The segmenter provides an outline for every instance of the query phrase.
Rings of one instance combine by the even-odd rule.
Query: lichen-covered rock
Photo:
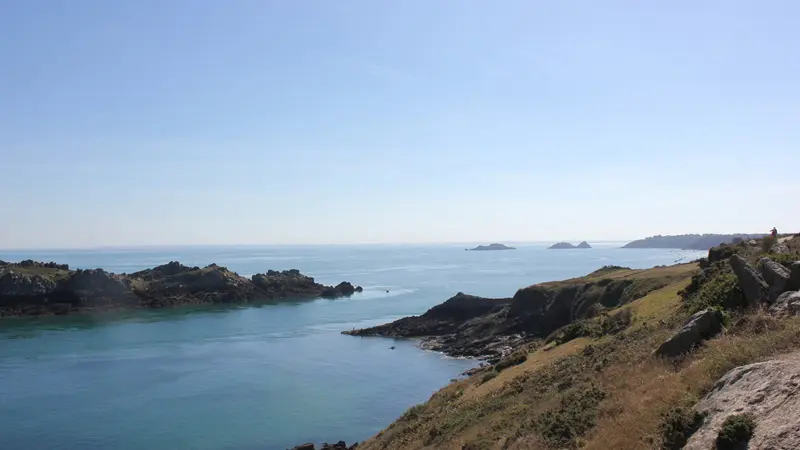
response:
[[[748,450],[787,450],[800,448],[800,396],[796,395],[800,387],[800,354],[795,353],[779,359],[742,366],[733,369],[719,379],[709,393],[695,406],[696,410],[706,416],[702,425],[691,437],[684,448],[686,450],[707,450],[713,448],[723,423],[730,415],[751,414],[756,424],[754,433],[747,446]]]
[[[51,279],[38,274],[29,275],[17,272],[11,269],[0,269],[0,296],[43,296],[53,292],[56,288],[56,283]]]
[[[770,308],[770,312],[776,315],[796,315],[800,314],[800,292],[790,291],[782,294],[778,297]]]
[[[680,330],[659,346],[655,353],[658,356],[669,357],[674,357],[688,352],[705,340],[719,333],[723,327],[723,317],[720,311],[713,309],[706,309],[691,316],[685,323]]]
[[[737,254],[735,254],[730,257],[729,261],[734,273],[738,279],[739,285],[747,301],[751,305],[755,305],[768,299],[769,295],[769,287],[762,277],[753,267]]]
[[[778,296],[787,291],[789,287],[790,273],[789,269],[778,263],[768,258],[765,257],[760,259],[759,264],[760,273],[769,287],[768,297],[770,302],[774,301]]]

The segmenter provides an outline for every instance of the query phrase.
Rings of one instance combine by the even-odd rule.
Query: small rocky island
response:
[[[585,241],[580,242],[577,246],[567,242],[560,242],[552,245],[547,249],[588,249],[593,248]]]
[[[33,315],[64,314],[75,312],[137,307],[152,308],[192,304],[217,303],[241,303],[267,301],[278,299],[323,298],[336,298],[351,295],[363,289],[343,281],[335,286],[325,286],[295,269],[280,271],[271,270],[247,278],[214,263],[202,268],[185,266],[176,261],[130,274],[114,274],[101,269],[71,270],[67,265],[26,260],[18,263],[0,262],[0,317]]]
[[[515,250],[515,248],[511,247],[498,243],[494,243],[489,245],[480,245],[476,247],[471,249],[466,250],[473,251],[484,251],[507,250]]]

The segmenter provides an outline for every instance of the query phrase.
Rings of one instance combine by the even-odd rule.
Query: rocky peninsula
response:
[[[451,355],[484,356],[492,363],[472,370],[467,378],[454,380],[421,404],[413,406],[386,429],[357,446],[361,450],[438,448],[583,449],[758,449],[797,448],[800,444],[800,404],[796,397],[800,365],[800,237],[787,237],[716,246],[696,262],[638,270],[609,266],[575,279],[538,284],[520,289],[512,298],[487,299],[460,293],[419,316],[408,317],[380,326],[345,333],[354,335],[422,338],[423,344]]]
[[[212,264],[202,268],[186,266],[176,261],[130,274],[114,274],[101,269],[83,269],[71,270],[67,265],[26,260],[18,263],[0,262],[0,317],[36,315],[55,315],[121,308],[154,308],[193,304],[218,303],[241,303],[300,298],[336,298],[351,295],[363,289],[344,281],[335,286],[325,286],[295,269],[280,271],[271,270],[246,278],[224,267]]]

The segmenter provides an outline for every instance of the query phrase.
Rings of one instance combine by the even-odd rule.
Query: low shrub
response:
[[[745,444],[749,441],[753,434],[756,425],[752,416],[748,414],[741,414],[727,417],[723,424],[716,440],[716,446],[717,450],[734,450],[739,448],[743,448]]]
[[[480,382],[482,384],[487,382],[496,377],[499,373],[494,370],[490,370],[483,375]]]
[[[662,415],[662,421],[659,430],[662,440],[661,448],[665,450],[681,450],[691,436],[702,424],[704,419],[703,415],[692,409],[680,408],[674,408]]]
[[[518,351],[513,353],[507,357],[499,361],[495,366],[495,371],[500,372],[510,367],[518,365],[524,363],[527,359],[528,353],[525,351]]]
[[[605,398],[606,393],[594,386],[571,391],[564,395],[557,407],[538,416],[534,422],[534,426],[540,438],[548,445],[555,448],[576,448],[578,444],[577,439],[595,426],[598,405]]]

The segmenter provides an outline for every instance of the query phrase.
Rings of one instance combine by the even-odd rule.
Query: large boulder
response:
[[[755,305],[768,299],[769,286],[757,271],[738,254],[735,254],[730,257],[729,261],[734,273],[738,279],[739,285],[747,301],[751,305]]]
[[[760,273],[769,287],[768,297],[770,302],[772,302],[789,288],[790,272],[786,267],[768,258],[765,257],[760,259],[759,264]]]
[[[707,309],[697,313],[690,317],[680,330],[659,346],[655,353],[658,356],[669,357],[675,357],[690,351],[704,340],[714,336],[722,330],[723,326],[723,316],[720,311],[713,309]]]
[[[0,269],[0,296],[20,297],[43,296],[53,292],[56,288],[56,283],[51,279],[38,274],[25,274],[9,269]]]
[[[795,290],[800,290],[800,261],[797,261],[791,264],[790,271],[790,289]]]
[[[706,450],[714,448],[716,440],[725,419],[732,415],[749,414],[753,417],[756,424],[753,435],[746,447],[750,450],[763,450],[796,449],[800,448],[800,398],[797,394],[800,382],[800,355],[795,353],[780,359],[741,366],[733,369],[719,379],[711,390],[694,408],[705,416],[703,424],[691,437],[683,450]]]
[[[777,315],[796,315],[800,314],[800,292],[790,291],[782,294],[778,297],[770,308],[770,312]]]

